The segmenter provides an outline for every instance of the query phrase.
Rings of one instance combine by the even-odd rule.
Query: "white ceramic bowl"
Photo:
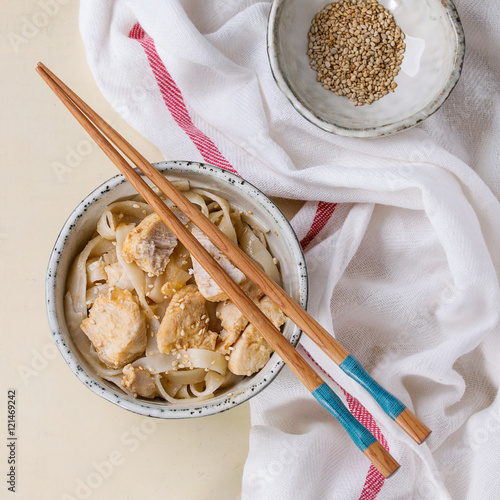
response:
[[[375,137],[391,134],[415,125],[434,113],[444,102],[459,79],[464,58],[465,44],[463,29],[456,9],[451,0],[378,0],[392,14],[405,35],[406,49],[401,69],[395,80],[398,85],[394,93],[390,93],[370,105],[356,106],[348,97],[338,96],[326,89],[316,80],[317,74],[310,66],[308,51],[308,35],[313,17],[332,1],[324,0],[275,0],[272,5],[268,26],[268,55],[274,77],[280,89],[300,113],[312,123],[325,130],[340,135],[354,137]]]
[[[98,218],[107,205],[119,199],[132,196],[137,193],[122,175],[117,175],[99,187],[85,198],[72,213],[59,234],[49,261],[46,285],[47,312],[52,335],[62,355],[71,369],[93,392],[122,407],[143,415],[164,418],[181,418],[203,416],[219,413],[246,401],[263,389],[275,378],[284,364],[275,353],[263,369],[251,377],[246,378],[213,398],[204,402],[173,405],[164,401],[129,397],[114,385],[95,374],[74,345],[65,322],[63,300],[68,272],[75,257],[83,248],[95,230]],[[255,187],[237,176],[211,165],[193,162],[170,161],[155,164],[170,179],[189,179],[192,185],[214,190],[220,193],[234,206],[244,210],[251,210],[255,217],[265,222],[271,230],[267,236],[272,253],[279,258],[284,289],[305,308],[308,288],[306,265],[300,245],[290,224],[274,203]],[[284,325],[284,334],[293,345],[297,344],[301,332],[290,320]]]

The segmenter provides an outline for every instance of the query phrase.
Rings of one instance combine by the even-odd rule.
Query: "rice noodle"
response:
[[[270,228],[264,224],[252,214],[247,211],[245,212],[241,212],[241,219],[249,225],[253,230],[257,230],[262,232],[262,233],[266,234],[270,232]]]
[[[187,397],[180,398],[178,399],[171,396],[167,393],[163,386],[161,382],[160,375],[155,375],[154,380],[159,392],[163,398],[173,404],[182,404],[188,402],[188,403],[205,401],[205,400],[213,398],[215,396],[212,394],[201,397],[190,397],[187,391],[183,394],[187,394]],[[180,390],[182,391],[184,387]]]
[[[220,387],[223,382],[225,377],[219,373],[212,371],[206,372],[205,381],[205,389],[201,391],[196,390],[192,383],[190,386],[190,390],[192,394],[198,397],[203,397],[212,394]]]
[[[218,228],[228,237],[232,240],[235,245],[238,245],[237,235],[234,227],[231,221],[231,217],[230,215],[231,209],[228,201],[208,191],[201,189],[197,188],[192,191],[218,203],[223,213],[223,217],[221,219],[218,224]]]
[[[243,250],[254,260],[261,265],[265,273],[279,285],[281,281],[280,274],[271,254],[247,224],[243,222],[242,228],[238,233],[238,237]]]
[[[135,219],[135,222],[142,220],[146,216],[154,212],[151,207],[146,203],[132,200],[126,200],[113,203],[108,206],[101,216],[97,224],[97,232],[104,238],[112,241],[116,240],[116,232],[117,228],[121,223],[130,222],[130,218]]]

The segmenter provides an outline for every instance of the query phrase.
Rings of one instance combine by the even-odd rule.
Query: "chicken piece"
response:
[[[195,285],[188,285],[174,295],[166,311],[159,328],[157,335],[158,350],[162,353],[170,353],[172,349],[178,349],[197,348],[210,350],[214,350],[217,337],[217,333],[208,330],[209,319],[206,307],[206,301]]]
[[[229,354],[229,347],[233,345],[236,340],[243,330],[239,332],[235,331],[232,332],[225,329],[221,329],[218,337],[216,346],[214,351],[223,354]]]
[[[242,285],[246,280],[246,276],[236,267],[230,261],[210,240],[203,232],[196,227],[193,226],[192,233],[201,244],[206,249],[237,284]],[[195,280],[202,295],[208,300],[214,302],[220,302],[228,299],[226,294],[215,282],[197,261],[193,257],[193,268]]]
[[[269,318],[276,328],[280,328],[284,324],[286,320],[286,316],[280,308],[268,297],[264,296],[259,302],[258,306],[265,315]]]
[[[222,330],[219,336],[216,351],[227,355],[229,347],[233,345],[248,324],[248,320],[230,300],[217,304],[216,314],[221,322]],[[263,297],[264,293],[249,280],[242,286],[243,291],[256,303]]]
[[[153,213],[143,219],[139,225],[130,231],[123,244],[122,254],[126,262],[130,263],[134,262],[145,272],[152,275],[157,276],[161,275],[165,270],[171,255],[177,243],[177,239],[174,234],[170,231],[157,214]]]
[[[236,375],[244,375],[249,376],[258,371],[267,363],[273,350],[253,325],[249,324],[234,345],[229,359],[228,366],[229,370]],[[269,318],[274,325],[278,328],[285,322],[286,317],[283,313],[268,297],[264,297],[258,304],[263,313]]]
[[[147,398],[155,398],[158,394],[157,388],[151,373],[140,366],[138,367],[128,364],[123,369],[124,376],[121,383],[122,387],[132,393],[134,397],[141,396]]]
[[[145,316],[132,294],[128,291],[115,288],[107,295],[100,296],[94,303],[89,313],[89,317],[82,322],[81,328],[92,343],[97,352],[100,359],[107,365],[116,369],[121,368],[131,362],[144,352],[147,343],[146,324]]]

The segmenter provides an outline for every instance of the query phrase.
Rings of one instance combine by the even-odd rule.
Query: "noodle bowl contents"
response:
[[[80,352],[99,376],[115,384],[128,394],[145,398],[161,398],[171,403],[182,403],[212,398],[217,390],[224,389],[257,372],[267,363],[273,351],[268,344],[161,220],[140,196],[107,205],[98,222],[95,234],[75,260],[68,278],[65,299],[65,316],[71,336]],[[281,279],[276,259],[270,253],[266,238],[267,228],[251,214],[236,210],[227,200],[205,189],[192,188],[187,181],[174,181],[175,186],[249,256],[278,284]],[[273,323],[279,329],[287,318],[278,307],[267,297],[181,212],[166,199],[165,202],[205,248]]]

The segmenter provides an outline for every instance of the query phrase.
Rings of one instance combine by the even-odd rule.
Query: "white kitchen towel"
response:
[[[252,425],[249,456],[244,471],[242,497],[247,500],[456,499],[499,499],[500,402],[498,398],[500,344],[498,271],[500,267],[500,137],[500,10],[494,1],[466,0],[456,1],[465,29],[467,51],[462,78],[442,109],[417,127],[386,138],[372,140],[348,139],[328,134],[311,125],[296,112],[275,85],[266,56],[266,27],[270,1],[180,0],[137,2],[129,0],[82,0],[80,24],[89,64],[102,93],[127,121],[160,149],[167,159],[202,160],[238,173],[271,196],[308,200],[292,222],[306,252],[310,282],[310,312],[344,344],[382,384],[418,414],[434,431],[426,443],[418,447],[381,411],[375,402],[305,337],[299,349],[322,372],[356,416],[375,433],[402,465],[396,475],[384,481],[334,420],[285,368],[273,385],[251,401]]]

